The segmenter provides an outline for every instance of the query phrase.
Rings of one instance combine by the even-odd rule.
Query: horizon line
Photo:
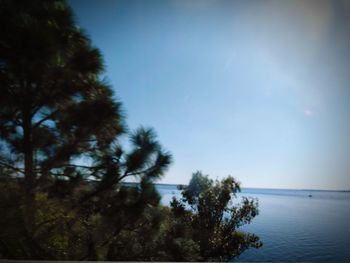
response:
[[[256,189],[275,190],[286,190],[305,191],[318,191],[337,192],[350,192],[350,189],[346,190],[345,189],[341,189],[337,190],[338,189],[316,189],[298,188],[282,188],[264,187],[241,187],[241,189]],[[185,186],[188,184],[174,183],[153,183],[156,185],[167,185],[176,186],[181,185]],[[138,182],[137,182],[125,182],[123,183],[138,184]]]

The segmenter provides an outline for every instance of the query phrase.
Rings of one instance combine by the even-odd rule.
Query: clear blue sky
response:
[[[72,6],[79,24],[90,36],[94,45],[101,50],[105,60],[107,77],[114,88],[116,95],[123,103],[129,126],[132,130],[141,125],[150,126],[155,129],[163,146],[173,154],[174,162],[161,183],[187,183],[193,171],[200,170],[214,178],[221,178],[229,174],[237,178],[244,187],[333,189],[350,189],[350,1],[303,0],[283,1],[160,0],[124,1],[107,0],[101,1],[71,0],[67,2]]]

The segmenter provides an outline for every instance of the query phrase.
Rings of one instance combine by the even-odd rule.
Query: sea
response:
[[[235,261],[242,262],[257,262],[261,261],[268,262],[274,261],[305,262],[350,262],[350,191],[300,190],[270,189],[243,188],[241,192],[236,197],[239,201],[243,196],[248,197],[257,198],[259,203],[259,215],[253,219],[252,223],[241,228],[244,231],[257,234],[263,243],[263,245],[260,249],[251,248],[242,253]],[[180,197],[181,194],[176,185],[157,184],[157,188],[162,197],[161,203],[168,206],[173,196]]]

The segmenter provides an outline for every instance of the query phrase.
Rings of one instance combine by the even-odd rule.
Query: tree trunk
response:
[[[34,168],[33,147],[32,134],[33,132],[31,110],[29,103],[29,107],[25,107],[23,111],[23,145],[25,173],[24,179],[25,189],[25,219],[27,231],[31,234],[34,230],[35,222],[35,179]]]

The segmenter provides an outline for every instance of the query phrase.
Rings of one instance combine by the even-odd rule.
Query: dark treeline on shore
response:
[[[15,0],[0,0],[0,21],[2,32],[0,39],[0,206],[0,259],[97,260],[141,260],[186,261],[215,260],[226,261],[236,257],[250,247],[261,247],[258,236],[238,230],[243,225],[249,223],[258,214],[257,201],[245,198],[239,206],[231,206],[231,200],[240,189],[239,184],[230,176],[220,181],[214,181],[199,172],[194,173],[189,185],[182,188],[182,198],[173,200],[169,208],[161,206],[159,194],[153,184],[165,173],[172,161],[172,155],[163,149],[152,129],[143,127],[128,133],[120,102],[113,99],[112,89],[101,76],[103,65],[100,51],[92,45],[90,39],[75,23],[71,10],[64,1],[46,0],[19,1]],[[120,143],[120,135],[129,134],[130,150],[126,151]],[[124,182],[131,178],[138,183],[138,187],[128,187]]]

